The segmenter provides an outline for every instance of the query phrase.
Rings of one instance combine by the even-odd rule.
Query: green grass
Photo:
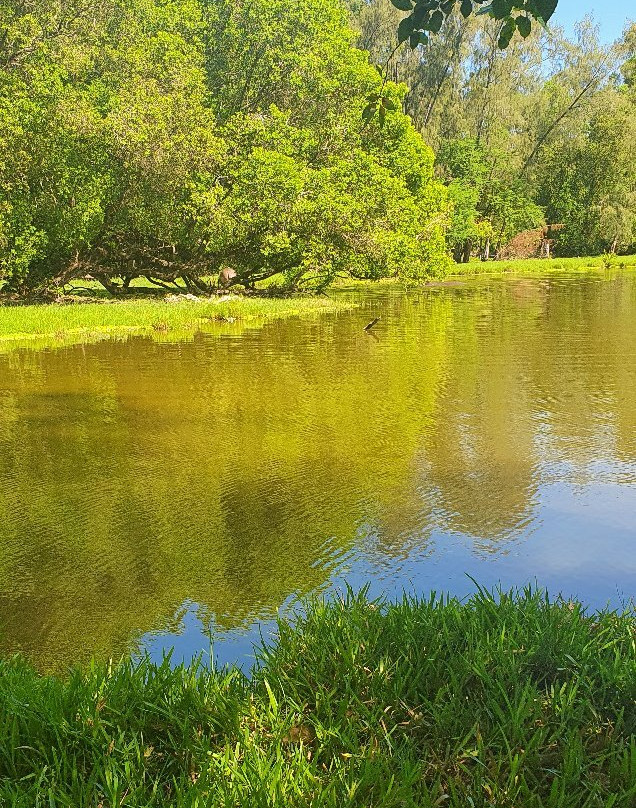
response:
[[[314,603],[295,626],[281,621],[275,647],[261,651],[260,666],[251,681],[235,670],[212,672],[197,666],[154,665],[146,660],[71,672],[66,679],[41,677],[22,660],[7,660],[0,664],[0,804],[10,806],[135,806],[233,806],[421,808],[487,808],[632,808],[636,803],[636,624],[633,614],[587,614],[579,604],[550,601],[540,593],[492,596],[482,592],[465,604],[453,599],[408,600],[391,605],[369,603],[363,594],[330,604]]]
[[[511,273],[516,274],[530,274],[556,270],[573,271],[604,268],[604,257],[597,257],[536,259],[523,259],[481,262],[483,261],[472,261],[466,264],[454,264],[451,272],[451,276],[466,275]],[[616,256],[612,261],[612,268],[617,269],[636,266],[636,256]]]
[[[106,337],[133,334],[159,334],[193,332],[203,329],[211,323],[217,323],[238,321],[242,322],[332,311],[349,307],[353,305],[325,297],[285,298],[241,297],[236,294],[218,298],[205,298],[168,303],[162,299],[134,299],[123,301],[17,306],[0,306],[0,349],[10,347],[10,343],[28,344],[33,341],[39,345],[95,340]]]

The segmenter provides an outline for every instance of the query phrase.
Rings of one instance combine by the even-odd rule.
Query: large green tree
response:
[[[12,3],[3,9],[4,44],[0,85],[2,129],[16,135],[0,144],[0,170],[5,210],[0,268],[9,290],[21,294],[36,293],[90,272],[110,286],[111,274],[127,278],[140,272],[167,271],[176,258],[186,266],[196,260],[198,244],[193,243],[190,222],[193,180],[212,184],[225,147],[214,132],[212,115],[207,108],[201,40],[202,27],[197,3],[184,0],[151,3],[148,9],[134,0],[113,0],[96,9],[81,0],[52,9],[37,0],[29,4]]]
[[[163,287],[205,291],[222,268],[232,269],[235,281],[248,286],[277,274],[285,288],[322,287],[341,271],[360,278],[393,275],[420,277],[443,272],[448,262],[444,236],[449,210],[446,191],[433,175],[433,154],[401,110],[401,89],[385,84],[356,43],[340,0],[256,0],[251,3],[199,0],[110,0],[96,9],[86,0],[74,0],[55,6],[40,0],[5,0],[0,7],[0,276],[6,293],[40,295],[78,277],[93,276],[116,295],[126,292],[140,275]],[[388,114],[385,127],[361,117],[368,96],[382,90]]]
[[[210,250],[217,262],[228,261],[238,272],[239,281],[281,273],[287,285],[323,285],[339,272],[366,278],[400,274],[415,277],[443,272],[447,264],[444,236],[448,213],[445,190],[433,176],[433,155],[401,109],[402,93],[394,84],[384,88],[386,105],[392,109],[382,128],[376,119],[365,121],[361,114],[370,93],[378,97],[383,81],[356,44],[344,5],[338,0],[313,0],[302,5],[285,0],[255,0],[251,2],[216,2],[207,10],[211,33],[207,50],[208,79],[224,136],[232,148],[227,197],[215,210],[220,226],[215,221],[210,234]]]
[[[550,220],[564,224],[559,240],[561,253],[579,255],[590,253],[628,251],[636,245],[636,163],[633,158],[636,151],[636,106],[631,96],[620,88],[610,87],[594,98],[580,129],[554,141],[543,151],[537,175],[539,200],[544,206]]]

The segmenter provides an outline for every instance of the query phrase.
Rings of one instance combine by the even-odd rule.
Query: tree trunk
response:
[[[467,263],[470,261],[472,249],[472,241],[468,238],[464,243],[463,247],[462,258],[462,263]]]
[[[94,278],[114,297],[121,295],[121,287],[115,283],[114,284],[107,275],[103,274],[93,273]]]

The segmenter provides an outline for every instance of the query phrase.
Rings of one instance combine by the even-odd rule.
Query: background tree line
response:
[[[322,289],[341,273],[354,278],[406,277],[415,279],[445,274],[454,258],[497,251],[518,232],[550,222],[564,223],[559,248],[566,254],[630,249],[634,237],[635,33],[631,30],[617,49],[602,48],[591,25],[583,24],[575,41],[509,17],[503,21],[473,14],[479,5],[420,0],[410,15],[387,0],[238,0],[55,0],[0,0],[0,282],[4,295],[39,297],[89,274],[114,294],[125,294],[140,276],[156,287],[207,292],[225,267],[246,287],[276,275],[282,289]],[[394,50],[408,20],[427,6],[428,27],[441,28],[435,37],[419,33],[415,47]],[[503,30],[513,38],[508,50],[501,52]],[[362,115],[370,99],[380,115]]]
[[[535,26],[524,36],[515,36],[505,50],[500,47],[502,23],[487,16],[463,16],[458,6],[445,19],[438,34],[415,49],[403,48],[394,53],[402,13],[391,0],[349,0],[360,47],[369,51],[373,62],[389,62],[390,78],[409,87],[403,103],[416,128],[436,152],[437,174],[448,188],[454,210],[447,238],[458,260],[501,248],[521,231],[549,223],[565,225],[559,232],[557,248],[562,255],[584,255],[610,251],[631,251],[636,244],[636,26],[628,27],[622,41],[610,48],[599,40],[598,28],[588,19],[583,19],[570,38],[560,28]]]

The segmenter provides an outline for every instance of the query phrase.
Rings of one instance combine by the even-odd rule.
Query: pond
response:
[[[211,637],[217,661],[250,666],[252,643],[269,630],[277,610],[292,610],[303,595],[369,585],[372,596],[436,591],[467,595],[476,585],[509,587],[534,583],[597,607],[629,603],[636,586],[636,273],[592,271],[588,274],[550,273],[540,277],[484,277],[459,284],[406,291],[382,285],[371,292],[338,292],[359,298],[359,309],[318,318],[294,318],[235,333],[202,334],[174,344],[140,338],[40,351],[17,350],[0,356],[0,652],[22,651],[44,670],[58,670],[94,655],[103,659],[142,647],[158,658],[173,646],[176,661],[209,651]],[[363,328],[375,316],[381,319],[369,333]]]

